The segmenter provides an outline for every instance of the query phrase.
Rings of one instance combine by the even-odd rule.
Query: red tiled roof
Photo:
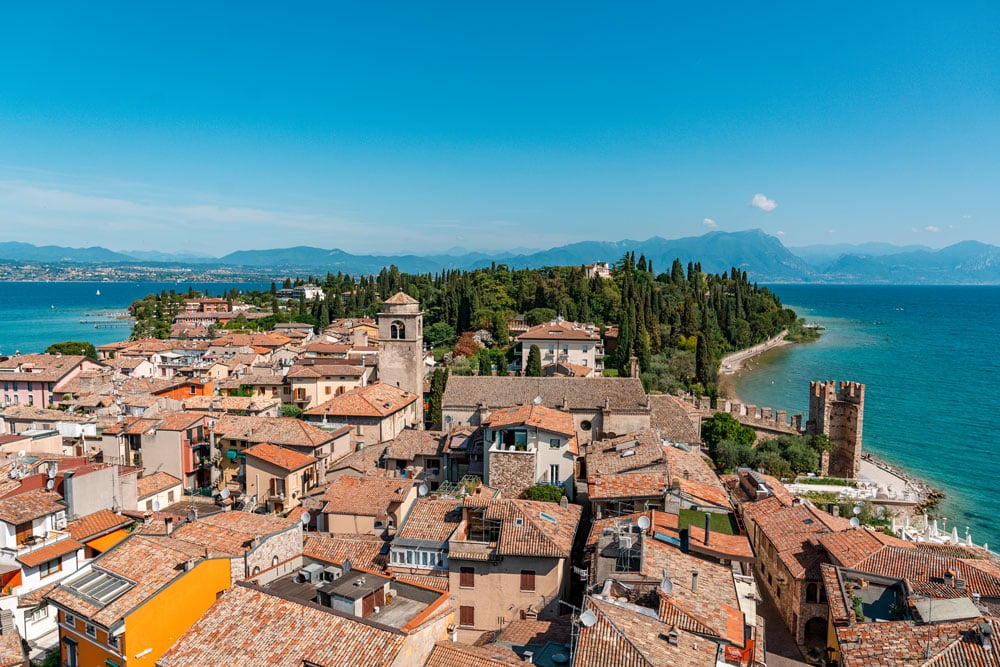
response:
[[[75,520],[67,524],[66,530],[75,540],[85,541],[116,529],[130,525],[134,521],[130,518],[123,516],[105,508]]]
[[[63,539],[54,543],[16,557],[16,559],[26,567],[34,567],[53,559],[59,558],[64,555],[84,548],[84,545],[74,539]]]
[[[301,469],[318,461],[315,457],[290,449],[266,443],[260,443],[245,449],[246,456],[259,459],[290,472]]]
[[[0,520],[13,525],[21,524],[66,509],[61,497],[56,493],[40,489],[37,489],[6,497],[0,500]]]
[[[321,404],[306,411],[304,415],[317,416],[376,417],[380,418],[391,415],[403,409],[417,400],[417,395],[381,382],[367,386],[352,389]]]
[[[157,493],[182,484],[181,480],[168,473],[162,471],[158,471],[151,474],[145,475],[137,480],[137,499],[142,500]]]
[[[662,498],[667,494],[667,482],[665,473],[620,473],[622,474],[595,475],[588,478],[589,499],[594,500],[629,498],[655,497]]]
[[[351,665],[393,665],[402,651],[406,637],[402,632],[342,615],[321,607],[303,604],[270,594],[260,589],[240,583],[227,591],[156,663],[161,667],[200,667],[207,664],[220,665],[254,664],[275,667],[298,667],[308,664],[336,667]]]
[[[385,571],[386,558],[380,553],[387,542],[376,536],[364,534],[338,534],[306,533],[304,540],[303,554],[309,558],[339,565],[349,559],[353,566],[368,570]]]
[[[323,510],[325,514],[337,514],[382,517],[386,515],[391,504],[404,501],[415,483],[412,479],[356,477],[346,475],[337,478],[328,488],[324,498],[327,502]]]
[[[483,646],[474,646],[453,642],[439,642],[434,648],[423,667],[507,667],[513,665],[524,665],[524,661],[512,650],[506,647],[494,644]]]

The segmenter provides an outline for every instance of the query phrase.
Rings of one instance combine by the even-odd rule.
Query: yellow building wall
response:
[[[130,535],[130,532],[124,529],[120,529],[108,534],[87,542],[86,545],[100,554],[108,550]]]
[[[203,560],[197,565],[126,617],[126,630],[122,637],[124,654],[128,665],[153,665],[201,616],[216,600],[219,593],[229,588],[231,583],[229,558]],[[100,665],[104,662],[92,663],[81,661],[81,665]],[[140,658],[135,657],[148,649],[152,649]]]

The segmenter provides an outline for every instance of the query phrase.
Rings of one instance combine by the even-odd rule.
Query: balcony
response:
[[[55,530],[57,531],[48,531],[46,535],[32,535],[27,537],[24,542],[15,546],[11,546],[0,548],[0,556],[10,556],[16,559],[24,556],[30,553],[51,545],[71,537],[68,532]]]

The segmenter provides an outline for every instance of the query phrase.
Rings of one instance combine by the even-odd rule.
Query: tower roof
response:
[[[419,304],[419,301],[402,291],[400,291],[395,294],[384,301],[383,303],[394,304]]]

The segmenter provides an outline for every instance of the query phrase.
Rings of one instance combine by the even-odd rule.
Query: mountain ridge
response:
[[[893,246],[886,244],[807,246],[800,248],[806,259],[782,244],[780,239],[757,229],[735,232],[712,231],[703,235],[669,239],[657,235],[644,240],[582,241],[523,254],[504,252],[492,255],[477,251],[452,254],[365,255],[309,246],[236,251],[217,258],[181,253],[174,254],[155,251],[114,251],[101,247],[74,248],[51,245],[40,246],[21,242],[0,242],[0,261],[102,265],[192,266],[201,269],[208,267],[237,267],[275,275],[341,272],[352,274],[373,274],[393,264],[401,271],[413,273],[433,273],[445,270],[472,270],[496,263],[521,268],[591,264],[598,261],[616,262],[626,251],[645,256],[657,273],[669,270],[675,257],[685,264],[698,261],[705,272],[722,273],[736,267],[758,282],[933,284],[1000,284],[1000,247],[976,241],[964,241],[936,250],[922,246]]]

